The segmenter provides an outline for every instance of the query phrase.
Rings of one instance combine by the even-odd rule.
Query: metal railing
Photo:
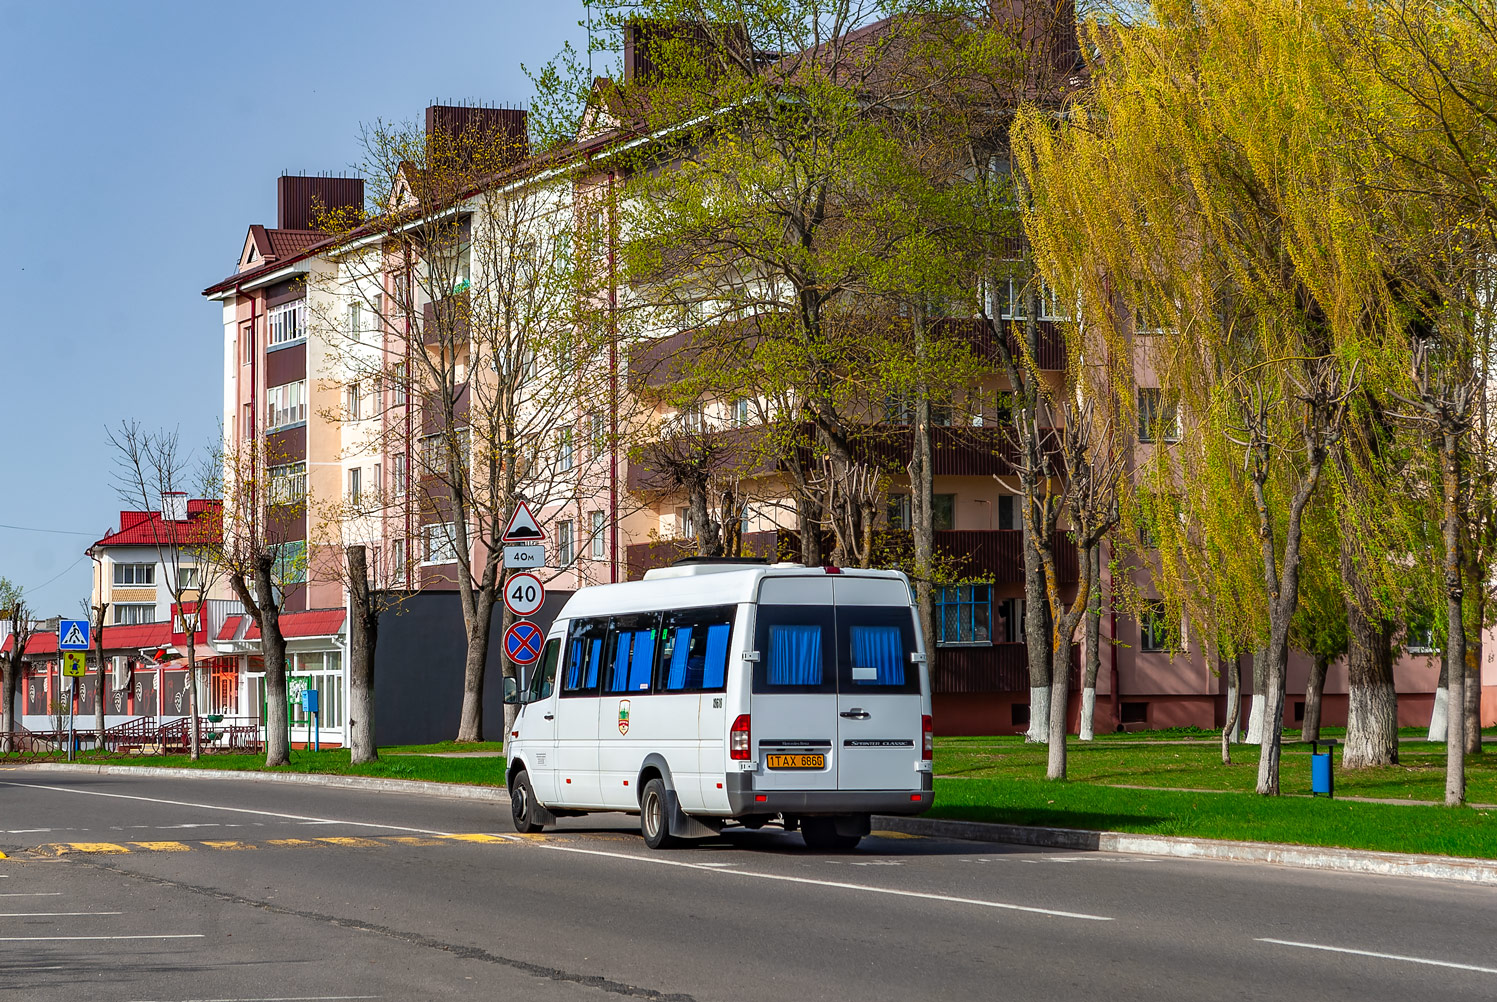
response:
[[[96,732],[91,728],[76,729],[76,749],[91,758],[121,758],[155,755],[186,754],[190,752],[192,717],[174,718],[163,722],[151,717],[136,717],[105,729],[101,748]],[[260,723],[257,717],[227,717],[216,715],[199,716],[201,753],[260,751],[264,746]],[[0,732],[0,762],[36,762],[66,760],[70,733],[63,729]]]

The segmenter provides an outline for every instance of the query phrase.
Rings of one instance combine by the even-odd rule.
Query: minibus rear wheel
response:
[[[509,790],[514,828],[517,832],[527,834],[540,833],[544,826],[534,820],[534,811],[535,803],[533,789],[528,778],[528,773],[522,769],[512,779]]]
[[[664,782],[659,777],[648,780],[641,794],[640,805],[641,832],[645,843],[651,850],[667,848],[677,845],[679,840],[669,834],[669,803]]]

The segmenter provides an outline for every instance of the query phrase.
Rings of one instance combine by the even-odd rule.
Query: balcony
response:
[[[444,345],[466,345],[469,336],[470,296],[466,290],[426,304],[422,307],[422,342],[427,347]]]

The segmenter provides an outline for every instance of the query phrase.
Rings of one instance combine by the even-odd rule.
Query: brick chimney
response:
[[[509,166],[523,160],[529,155],[527,114],[525,110],[442,105],[434,105],[427,108],[425,114],[426,133],[429,137],[441,133],[460,141],[478,136],[503,142],[507,149],[501,159],[501,166]]]

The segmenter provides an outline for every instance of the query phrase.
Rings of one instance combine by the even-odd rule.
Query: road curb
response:
[[[911,834],[1070,850],[1119,852],[1181,858],[1266,863],[1330,871],[1439,879],[1497,885],[1497,862],[1470,858],[1407,854],[1282,844],[1156,836],[1103,831],[1062,829],[927,818],[875,816],[873,827]]]
[[[1451,880],[1497,886],[1497,861],[1430,855],[1418,855],[1269,843],[1201,839],[926,818],[874,816],[874,828],[917,835],[1077,851],[1116,852],[1191,859],[1265,863],[1328,871]],[[152,775],[169,778],[263,782],[393,793],[414,794],[492,803],[509,803],[506,789],[410,780],[318,774],[229,771],[53,763],[33,763],[23,768],[58,772],[129,776]]]
[[[509,799],[506,789],[426,781],[300,773],[274,773],[270,772],[164,768],[144,766],[119,766],[55,763],[29,763],[18,767],[45,771],[128,776],[157,776],[165,778],[251,781],[393,793],[416,794],[457,799],[508,804]]]

